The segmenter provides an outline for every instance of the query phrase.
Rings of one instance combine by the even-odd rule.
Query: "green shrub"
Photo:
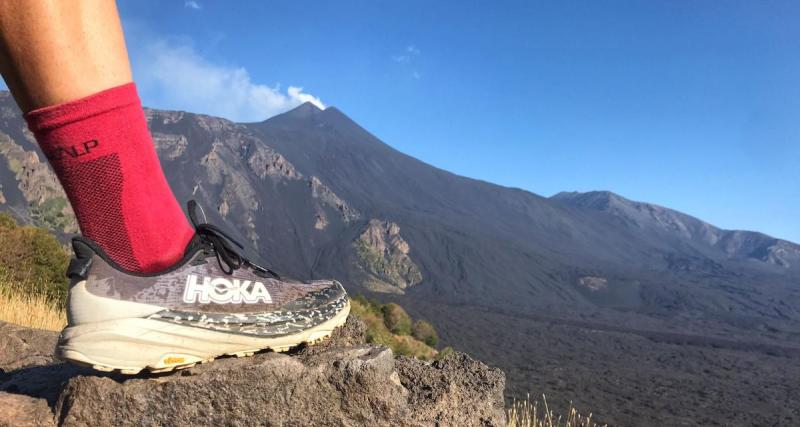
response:
[[[17,224],[15,220],[9,214],[5,213],[0,213],[0,227],[4,228],[8,228],[17,227]]]
[[[49,296],[62,305],[66,298],[68,282],[65,273],[69,260],[68,252],[53,235],[46,230],[28,226],[19,226],[13,218],[5,213],[0,213],[0,274],[3,278],[15,282],[26,293]]]
[[[382,307],[384,322],[391,332],[398,335],[411,335],[412,329],[412,321],[410,317],[402,307],[394,303],[389,303]]]
[[[363,294],[359,294],[351,298],[352,300],[357,302],[361,308],[379,317],[383,318],[382,309],[382,304],[376,301],[368,299]]]
[[[351,301],[351,314],[362,320],[366,326],[366,334],[367,342],[382,345],[391,348],[396,355],[408,356],[426,360],[436,358],[438,353],[434,348],[419,340],[409,335],[403,335],[392,333],[386,323],[384,313],[387,312],[396,314],[401,313],[406,316],[405,311],[396,304],[384,304],[368,299],[362,295],[355,295]],[[410,317],[407,324],[411,324]]]
[[[392,349],[395,355],[401,356],[414,357],[414,352],[411,346],[407,341],[403,340],[397,340],[395,344],[393,345]]]
[[[418,320],[413,324],[412,335],[413,337],[423,342],[432,347],[434,347],[439,343],[439,338],[433,326],[429,322],[422,320]]]
[[[455,352],[453,348],[448,346],[438,352],[437,359],[441,359]]]

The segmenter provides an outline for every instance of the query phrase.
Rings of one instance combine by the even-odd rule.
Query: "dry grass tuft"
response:
[[[65,311],[59,307],[59,301],[42,294],[32,294],[21,290],[32,288],[29,284],[20,284],[5,278],[0,278],[0,321],[17,324],[22,326],[55,331],[60,331],[67,323]]]
[[[539,401],[531,401],[530,396],[524,401],[515,401],[511,407],[507,409],[507,427],[603,427],[592,420],[592,413],[587,416],[580,415],[571,403],[566,418],[556,414],[549,409],[545,396],[542,395],[543,408],[539,408]]]

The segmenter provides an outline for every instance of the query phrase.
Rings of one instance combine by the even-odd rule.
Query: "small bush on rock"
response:
[[[413,324],[412,336],[418,340],[424,342],[431,347],[435,347],[438,343],[439,339],[438,335],[433,327],[429,322],[422,320],[418,320]]]
[[[412,331],[412,320],[405,310],[397,304],[393,303],[389,303],[382,307],[384,322],[391,332],[397,335],[411,335]]]
[[[352,296],[351,305],[351,314],[361,319],[367,326],[366,336],[368,342],[390,347],[395,354],[428,360],[436,358],[438,353],[434,348],[423,341],[412,336],[410,332],[413,328],[412,320],[405,311],[398,305],[393,303],[387,304],[382,304],[376,301],[367,299],[362,295]],[[396,326],[394,330],[390,330],[389,324]],[[395,331],[406,332],[406,334],[397,334]],[[401,326],[397,327],[398,318]],[[387,322],[387,317],[392,323]],[[436,335],[434,330],[432,335]],[[428,324],[432,330],[432,326]]]

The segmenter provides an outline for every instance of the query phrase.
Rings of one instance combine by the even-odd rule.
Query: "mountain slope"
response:
[[[776,239],[758,244],[761,234],[742,232],[725,232],[671,210],[661,216],[639,212],[647,204],[624,203],[626,216],[616,215],[589,203],[591,195],[571,204],[564,195],[549,200],[530,193],[457,176],[415,160],[385,145],[334,108],[322,111],[308,105],[261,123],[246,125],[251,131],[302,170],[320,177],[367,218],[387,219],[396,222],[412,249],[411,258],[423,268],[423,285],[409,291],[416,299],[440,299],[448,303],[481,304],[507,310],[567,304],[582,310],[599,305],[661,311],[668,305],[683,305],[688,310],[708,310],[722,303],[735,306],[724,310],[746,311],[743,301],[726,293],[724,285],[740,287],[743,277],[755,284],[766,279],[790,287],[798,245]],[[343,241],[323,249],[316,272],[348,276],[347,266],[338,261],[347,257],[349,239]],[[678,295],[671,289],[663,289],[668,281],[688,285],[711,274],[716,282],[685,289],[690,295]],[[613,280],[605,292],[587,291],[580,279],[595,276]],[[714,303],[706,304],[700,294],[717,293]],[[788,288],[780,295],[797,298]],[[612,200],[625,200],[615,195]]]
[[[641,339],[654,341],[647,351],[673,352],[675,344],[787,355],[800,352],[800,245],[752,232],[722,230],[687,215],[654,205],[630,201],[610,192],[562,193],[551,198],[456,175],[431,166],[391,148],[333,107],[323,110],[307,104],[263,122],[240,124],[217,118],[182,112],[148,110],[148,119],[166,175],[179,200],[198,199],[211,222],[227,224],[240,237],[249,240],[275,269],[299,277],[337,277],[354,293],[365,292],[384,300],[397,300],[415,317],[430,320],[442,334],[443,341],[517,373],[509,378],[510,393],[522,396],[532,386],[555,396],[574,397],[552,377],[557,373],[533,368],[533,356],[560,359],[562,364],[598,365],[612,361],[617,347],[638,348]],[[74,231],[71,213],[33,141],[9,95],[0,93],[0,182],[5,201],[0,206],[21,220],[50,226],[62,232]],[[623,392],[610,385],[581,407],[613,409]],[[591,334],[591,352],[575,343],[550,335],[552,329],[583,337],[586,330],[609,334],[605,341]],[[631,379],[630,387],[657,392],[644,373]],[[28,171],[36,170],[38,181],[49,185],[32,186]],[[698,365],[710,363],[702,357],[685,356]],[[546,348],[534,346],[539,340],[550,340]],[[642,390],[635,399],[643,399],[649,394]]]
[[[728,258],[757,260],[783,268],[800,269],[800,245],[755,232],[722,230],[698,219],[670,209],[651,204],[632,201],[613,193],[600,191],[586,193],[564,192],[557,194],[551,198],[583,209],[605,213],[612,216],[618,221],[650,233],[657,233],[667,238],[671,235],[675,238],[696,243],[700,247],[721,251]]]

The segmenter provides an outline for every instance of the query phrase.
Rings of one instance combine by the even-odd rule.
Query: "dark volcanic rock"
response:
[[[47,426],[54,425],[54,421],[52,413],[45,400],[32,397],[4,392],[0,392],[0,426],[4,427],[9,426]]]
[[[503,396],[505,375],[460,353],[440,361],[428,362],[405,358],[395,359],[390,349],[364,343],[364,324],[351,318],[326,344],[296,350],[292,354],[262,353],[250,358],[226,358],[172,374],[129,377],[100,374],[66,364],[40,364],[14,361],[13,353],[4,350],[4,366],[27,366],[3,373],[0,383],[0,425],[233,425],[391,425],[406,426],[429,425],[504,425]],[[30,360],[30,354],[43,355],[46,348],[52,349],[53,342],[38,336],[29,348],[13,347],[21,351],[19,360]],[[0,325],[3,331],[12,331],[3,340],[25,333],[23,328]]]
[[[32,365],[44,365],[53,362],[52,354],[57,341],[58,334],[56,332],[27,328],[11,324],[0,322],[0,373]]]
[[[396,367],[402,384],[410,393],[408,400],[410,404],[416,407],[417,420],[424,424],[435,420],[444,425],[460,426],[474,424],[477,419],[481,425],[496,425],[497,421],[504,418],[504,401],[494,390],[502,390],[505,386],[505,375],[498,369],[487,369],[485,365],[462,353],[456,353],[448,357],[428,364],[420,363],[416,359],[401,357],[396,360]],[[483,402],[480,406],[473,406],[475,401]],[[449,408],[463,408],[459,411],[453,411]]]
[[[55,346],[58,334],[54,332],[27,328],[0,322],[0,389],[5,390],[0,392],[0,426],[44,426],[53,424],[53,415],[46,399],[39,397],[31,397],[12,380],[16,373],[22,376],[38,366],[50,364],[53,360],[52,353]],[[58,379],[50,378],[57,383]]]

